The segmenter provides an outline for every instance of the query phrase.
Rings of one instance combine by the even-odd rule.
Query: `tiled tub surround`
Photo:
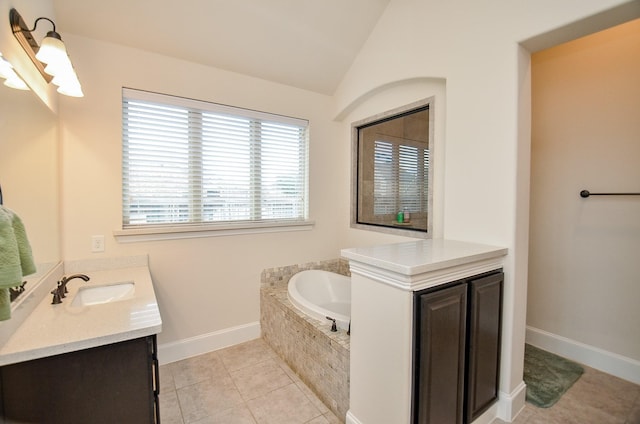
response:
[[[262,337],[302,380],[327,406],[335,414],[343,421],[349,406],[349,356],[350,338],[346,331],[330,332],[330,322],[321,322],[307,316],[292,305],[287,296],[287,285],[290,278],[298,272],[310,269],[321,269],[349,276],[348,263],[342,259],[302,264],[263,270],[261,278],[261,320]]]

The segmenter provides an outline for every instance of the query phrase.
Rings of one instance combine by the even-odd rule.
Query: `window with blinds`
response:
[[[352,124],[352,146],[355,153],[352,172],[356,188],[352,193],[351,227],[357,228],[427,238],[431,237],[431,184],[433,173],[431,161],[433,128],[432,123],[434,98],[428,98],[363,120]]]
[[[308,121],[300,119],[194,100],[123,88],[123,229],[156,226],[172,226],[301,221],[308,219]]]

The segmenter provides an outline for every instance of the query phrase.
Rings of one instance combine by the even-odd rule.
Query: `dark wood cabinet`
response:
[[[502,308],[502,289],[504,277],[502,272],[471,280],[469,286],[470,298],[468,340],[468,367],[466,387],[466,409],[467,423],[470,423],[490,407],[498,398]]]
[[[470,423],[487,409],[497,400],[499,371],[503,272],[498,271],[469,278],[440,287],[414,292],[414,329],[413,424],[457,424]]]
[[[420,295],[417,299],[420,312],[417,323],[421,330],[419,334],[420,338],[416,347],[415,357],[420,365],[416,379],[415,395],[419,401],[416,405],[417,423],[460,423],[463,415],[463,399],[467,302],[467,287],[463,284]]]
[[[159,387],[156,340],[154,335],[122,342],[0,367],[0,390],[2,397],[3,422],[85,424],[117,423],[126,424],[159,423],[158,402]]]

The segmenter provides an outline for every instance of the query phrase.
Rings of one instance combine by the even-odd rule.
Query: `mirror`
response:
[[[25,226],[38,270],[36,276],[41,274],[60,260],[59,229],[59,197],[58,193],[59,171],[58,166],[59,156],[57,116],[32,92],[13,89],[0,84],[0,182],[4,206],[14,211],[22,220]]]
[[[352,155],[354,161],[352,165],[352,227],[415,237],[431,238],[431,215],[432,205],[431,184],[433,172],[430,163],[432,153],[433,125],[433,97],[359,121],[352,125]]]

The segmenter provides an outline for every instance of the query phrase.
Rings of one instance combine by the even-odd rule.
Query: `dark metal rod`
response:
[[[614,195],[629,196],[640,195],[640,193],[635,193],[631,192],[625,193],[592,193],[587,190],[582,190],[579,195],[583,198],[587,198],[590,196],[602,195],[603,196]]]

